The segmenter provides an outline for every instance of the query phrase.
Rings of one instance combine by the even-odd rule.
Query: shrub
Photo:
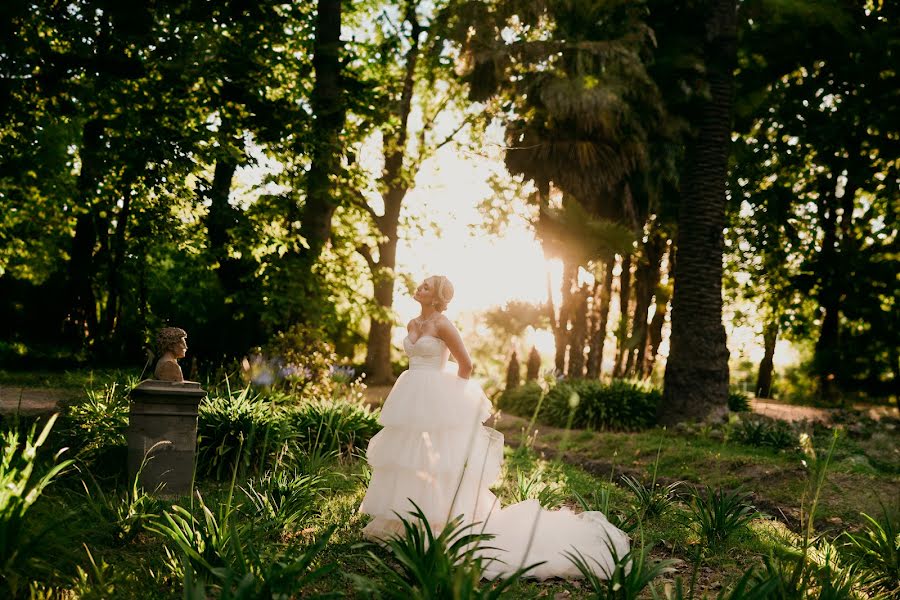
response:
[[[315,450],[331,451],[335,450],[348,453],[365,446],[368,442],[382,427],[377,421],[378,413],[365,404],[340,401],[322,400],[307,402],[288,412],[287,419],[301,450],[308,452]]]
[[[243,472],[262,472],[274,453],[289,436],[284,410],[280,409],[257,394],[251,394],[249,385],[236,394],[230,390],[223,396],[209,398],[200,404],[198,420],[198,472],[221,480],[231,475],[233,469],[239,460],[239,470]]]
[[[743,392],[737,391],[731,391],[728,396],[728,406],[730,411],[735,412],[749,412],[751,409],[749,396]]]
[[[69,406],[66,412],[64,434],[79,460],[91,463],[95,470],[121,472],[127,450],[126,436],[129,414],[128,386],[113,381],[98,390],[91,388],[87,390],[83,400]]]
[[[770,447],[778,449],[789,448],[797,445],[798,436],[789,423],[780,420],[757,415],[742,416],[733,429],[731,435],[734,440],[746,444],[759,447]]]
[[[644,384],[625,380],[614,380],[610,385],[594,380],[576,380],[562,380],[550,389],[541,406],[538,421],[557,427],[571,426],[577,428],[620,430],[636,430],[651,427],[656,424],[656,410],[661,397],[661,391]],[[537,382],[529,382],[519,388],[503,393],[498,403],[499,408],[522,417],[531,417],[538,405],[541,395],[541,388]]]
[[[252,517],[262,517],[268,526],[280,531],[292,528],[305,518],[315,512],[317,501],[327,489],[324,478],[319,476],[281,470],[268,473],[257,479],[252,479],[241,489],[248,501],[240,510]]]
[[[245,381],[264,387],[275,386],[307,398],[331,398],[336,384],[333,378],[333,366],[337,361],[337,356],[324,331],[320,328],[298,324],[284,331],[277,333],[264,348],[256,348],[249,359],[245,359],[243,373]]]

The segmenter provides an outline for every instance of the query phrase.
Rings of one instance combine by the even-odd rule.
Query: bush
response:
[[[728,401],[728,407],[731,412],[749,412],[751,409],[749,397],[743,392],[737,391],[729,392]]]
[[[759,415],[743,417],[737,422],[732,431],[732,439],[739,442],[753,446],[762,447],[770,447],[778,449],[790,448],[797,445],[798,435],[788,422]]]
[[[98,390],[88,388],[84,400],[69,406],[66,413],[64,432],[67,442],[73,449],[78,459],[90,463],[94,470],[116,472],[122,471],[127,451],[126,434],[129,416],[129,401],[127,397],[129,386],[113,381]]]
[[[509,413],[525,417],[531,417],[533,414],[541,395],[541,389],[539,385],[536,381],[529,381],[523,385],[514,389],[504,391],[499,398],[498,403],[498,408]]]
[[[289,436],[284,410],[267,401],[258,394],[251,394],[249,386],[237,393],[229,392],[222,396],[209,398],[200,404],[198,419],[198,473],[221,480],[230,477],[235,465],[240,461],[239,469],[243,472],[263,472],[271,456],[279,449]]]
[[[571,426],[577,428],[621,430],[634,430],[652,427],[656,422],[656,410],[661,397],[661,391],[646,385],[626,380],[614,380],[610,385],[594,380],[563,380],[552,387],[542,403],[538,421],[557,427]],[[533,415],[541,396],[540,386],[535,382],[530,382],[521,387],[504,393],[499,400],[499,407],[513,414],[529,418]]]
[[[295,325],[285,331],[277,333],[264,348],[256,348],[249,359],[244,360],[242,373],[246,382],[263,387],[276,387],[306,398],[331,398],[335,388],[340,382],[334,379],[337,356],[332,345],[326,339],[325,333],[319,328],[300,325]]]
[[[378,413],[365,404],[325,400],[318,400],[305,403],[290,411],[286,417],[301,450],[308,452],[315,450],[336,451],[351,453],[356,449],[365,447],[370,439],[382,428],[377,420]]]

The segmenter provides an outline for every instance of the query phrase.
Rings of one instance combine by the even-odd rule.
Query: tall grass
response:
[[[72,464],[73,460],[59,460],[62,450],[54,456],[50,467],[45,470],[41,469],[38,462],[38,455],[53,427],[58,415],[54,414],[47,420],[39,434],[35,437],[37,422],[23,437],[16,426],[3,433],[0,460],[0,589],[14,597],[22,587],[24,571],[43,562],[42,538],[57,524],[50,521],[38,525],[28,518],[30,511],[49,485]]]

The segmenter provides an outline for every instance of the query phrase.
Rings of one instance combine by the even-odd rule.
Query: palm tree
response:
[[[726,411],[729,379],[726,333],[722,321],[722,275],[723,231],[725,223],[727,166],[731,134],[734,79],[733,71],[736,60],[736,0],[712,0],[708,6],[702,54],[706,68],[707,98],[698,102],[694,123],[695,135],[689,146],[682,177],[676,244],[670,349],[666,367],[663,399],[659,408],[659,422],[666,424],[692,418],[702,418]]]

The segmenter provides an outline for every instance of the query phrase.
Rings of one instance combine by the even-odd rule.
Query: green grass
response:
[[[93,387],[99,387],[116,381],[124,382],[128,376],[138,377],[142,373],[140,368],[133,369],[101,369],[91,370],[79,369],[67,371],[12,371],[0,369],[0,386],[38,388],[55,388],[75,391]]]

